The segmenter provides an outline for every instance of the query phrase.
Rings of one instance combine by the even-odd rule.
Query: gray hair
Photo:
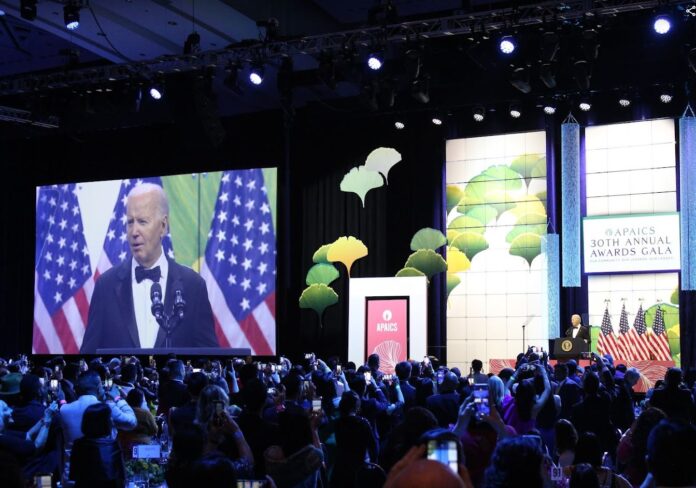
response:
[[[134,186],[128,194],[127,198],[130,200],[131,197],[137,196],[152,192],[156,193],[156,200],[157,208],[162,217],[169,215],[169,209],[168,200],[166,194],[161,186],[153,183],[144,182],[138,185]]]

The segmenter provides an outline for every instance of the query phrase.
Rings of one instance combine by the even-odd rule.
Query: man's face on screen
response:
[[[161,243],[167,228],[167,215],[162,215],[158,202],[158,195],[154,192],[146,193],[129,197],[127,204],[127,235],[131,251],[137,263],[147,268],[152,266],[160,257],[162,250]]]

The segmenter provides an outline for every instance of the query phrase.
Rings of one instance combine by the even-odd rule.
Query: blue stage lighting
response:
[[[257,86],[262,84],[264,80],[264,76],[263,69],[259,67],[256,67],[252,68],[249,74],[249,80],[252,84],[257,85]]]
[[[383,65],[383,61],[380,55],[374,53],[369,56],[367,60],[367,64],[369,68],[376,71],[380,69]]]
[[[499,47],[500,51],[504,54],[512,54],[516,48],[516,44],[514,38],[510,36],[505,36],[500,40]]]
[[[150,88],[149,93],[152,99],[156,100],[160,100],[163,96],[163,91],[158,87],[154,86]]]
[[[661,16],[656,17],[653,24],[653,27],[656,33],[660,35],[665,35],[670,31],[672,26],[671,21],[669,17],[664,15],[659,15]]]

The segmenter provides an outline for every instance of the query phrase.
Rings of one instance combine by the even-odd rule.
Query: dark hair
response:
[[[485,486],[489,488],[514,488],[543,487],[543,480],[541,476],[542,453],[538,445],[521,436],[506,438],[498,442],[491,458],[491,462],[485,473]]]
[[[667,387],[673,388],[677,388],[683,377],[682,375],[682,371],[680,368],[672,367],[666,371],[664,378],[665,383]]]
[[[144,393],[138,388],[132,388],[128,393],[126,397],[127,403],[133,408],[141,408],[144,401]]]
[[[218,487],[236,486],[237,480],[237,474],[233,462],[221,453],[211,453],[205,455],[196,461],[192,467],[192,478],[198,486],[215,488]]]
[[[651,432],[648,439],[647,460],[650,471],[654,477],[656,486],[689,486],[696,483],[696,462],[696,426],[672,420],[662,420]]]
[[[598,436],[592,432],[583,432],[580,436],[576,445],[574,461],[575,464],[588,463],[594,467],[600,467],[602,464],[603,451],[601,442]]]
[[[515,394],[515,404],[519,418],[523,421],[527,421],[531,419],[532,409],[535,403],[536,391],[533,380],[529,379],[519,382]]]
[[[554,425],[556,451],[559,453],[569,450],[575,451],[578,439],[578,434],[572,423],[566,419],[559,419]]]
[[[504,384],[508,381],[515,371],[511,368],[504,368],[498,373],[498,377],[502,380]]]
[[[137,375],[137,368],[135,364],[130,363],[125,365],[121,369],[121,381],[125,383],[131,383],[135,382]]]
[[[407,361],[403,361],[398,363],[395,367],[395,372],[400,381],[406,381],[410,377],[412,368],[410,363]]]
[[[554,376],[557,381],[561,381],[566,378],[568,377],[568,367],[564,364],[556,364],[555,368],[554,369]]]
[[[254,378],[258,378],[258,369],[257,365],[253,364],[244,364],[239,370],[239,378],[243,384],[249,381]]]
[[[87,438],[97,438],[110,436],[112,432],[111,409],[107,404],[101,403],[98,403],[91,405],[84,411],[81,427],[83,435]]]
[[[283,411],[278,416],[279,434],[281,441],[281,447],[286,458],[290,457],[295,453],[307,446],[312,444],[313,440],[309,418],[305,415],[292,413],[288,411]]]
[[[33,374],[27,374],[21,379],[20,386],[20,393],[24,402],[29,402],[35,400],[41,400],[43,396],[43,389],[39,377]]]
[[[90,370],[84,373],[78,378],[77,383],[76,392],[80,395],[93,395],[98,396],[102,385],[102,381],[98,373]]]
[[[661,410],[655,407],[651,407],[642,412],[635,420],[631,429],[631,439],[632,449],[631,456],[629,461],[632,466],[643,474],[643,476],[647,474],[647,467],[645,459],[649,435],[653,428],[663,420],[667,418],[666,414]]]
[[[265,405],[268,395],[266,385],[260,380],[255,378],[246,383],[241,393],[245,406],[249,412],[257,412]]]
[[[358,413],[360,409],[361,403],[360,399],[357,393],[353,391],[345,391],[342,395],[339,405],[339,412],[341,417],[346,417],[353,413]]]
[[[376,353],[374,353],[369,355],[367,361],[367,365],[371,368],[378,368],[380,364],[380,356]]]
[[[590,372],[585,374],[583,381],[583,388],[585,392],[586,396],[594,396],[598,394],[599,388],[599,378],[596,373]]]
[[[188,378],[187,383],[187,390],[191,397],[198,397],[204,388],[209,385],[209,380],[207,375],[200,372],[196,372],[191,374]]]
[[[474,372],[479,373],[481,370],[483,366],[483,365],[482,361],[478,359],[474,359],[471,364],[472,368]]]
[[[67,363],[63,370],[63,377],[68,380],[74,383],[77,379],[79,375],[80,371],[79,365],[75,363]]]
[[[292,398],[299,394],[301,389],[302,384],[302,380],[300,376],[296,373],[289,373],[284,379],[283,377],[282,383],[285,387],[286,393],[286,398]]]
[[[589,464],[585,463],[575,465],[570,479],[569,488],[599,488],[600,486],[597,474],[593,467]]]

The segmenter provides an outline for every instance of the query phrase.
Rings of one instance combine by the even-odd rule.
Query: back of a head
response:
[[[395,366],[395,372],[400,381],[407,381],[411,374],[411,365],[408,361],[404,361],[399,363]]]
[[[243,384],[253,379],[258,377],[258,369],[257,365],[249,363],[251,364],[245,364],[240,368],[239,373],[239,378]]]
[[[278,418],[279,432],[281,440],[281,446],[285,457],[289,457],[305,447],[312,444],[313,441],[310,423],[307,415],[284,411],[279,414]]]
[[[294,373],[290,373],[281,381],[284,386],[286,391],[286,398],[290,399],[296,397],[300,392],[302,384],[302,380],[298,374]]]
[[[205,455],[196,461],[192,467],[192,478],[200,486],[208,488],[225,488],[237,485],[237,474],[234,465],[230,459],[220,453],[211,453]]]
[[[74,383],[77,379],[79,375],[80,370],[78,364],[74,363],[67,363],[63,370],[63,377],[68,380]]]
[[[421,407],[413,407],[406,412],[402,424],[406,440],[413,445],[420,438],[422,434],[438,427],[438,422],[433,413],[428,409]]]
[[[125,383],[133,383],[136,381],[137,373],[137,365],[129,363],[125,365],[121,368],[121,381]]]
[[[561,453],[568,450],[575,450],[578,439],[578,434],[572,423],[566,419],[559,419],[555,424],[554,428],[555,442],[557,452]]]
[[[129,406],[133,408],[141,408],[144,402],[144,395],[142,391],[138,388],[133,388],[127,393],[126,400]]]
[[[476,373],[480,373],[480,372],[482,369],[483,365],[482,361],[478,359],[474,359],[471,364],[472,366],[473,371]]]
[[[229,397],[218,385],[208,385],[202,390],[198,399],[196,417],[197,422],[202,425],[206,425],[213,417],[215,413],[215,402],[222,402],[226,408],[229,404]]]
[[[688,424],[677,421],[663,420],[653,429],[648,438],[647,457],[648,467],[654,478],[656,486],[672,487],[689,486],[696,484],[696,429],[693,425]]]
[[[94,371],[87,371],[80,376],[77,381],[76,393],[81,396],[84,395],[91,395],[98,396],[102,382],[100,377],[98,373]]]
[[[339,410],[341,417],[348,416],[359,411],[361,404],[358,394],[353,391],[345,391],[342,395],[339,405]]]
[[[369,368],[375,370],[379,368],[380,364],[380,357],[377,353],[373,353],[368,356],[367,364]]]
[[[554,368],[554,377],[556,381],[562,381],[568,377],[568,367],[564,364],[557,364]]]
[[[173,360],[168,362],[169,374],[169,380],[183,380],[185,375],[185,366],[182,360]]]
[[[541,475],[542,453],[537,444],[522,436],[506,438],[498,442],[492,456],[490,464],[485,473],[486,482],[485,486],[489,488],[540,488],[544,485]]]
[[[677,388],[682,381],[683,377],[681,368],[672,367],[667,370],[665,374],[665,382],[666,386],[670,388]]]
[[[356,470],[354,486],[357,486],[361,488],[382,488],[386,479],[386,473],[379,465],[371,463],[364,463],[361,467]]]
[[[257,412],[265,405],[267,398],[267,389],[265,384],[261,381],[257,379],[253,379],[245,384],[242,393],[243,400],[246,407],[249,412]]]
[[[458,378],[455,374],[451,372],[447,372],[445,375],[441,385],[440,384],[439,391],[442,393],[447,393],[452,392],[456,390],[459,384]]]
[[[594,432],[583,432],[579,437],[575,451],[574,464],[587,463],[595,467],[600,467],[602,464],[603,451],[600,439]]]
[[[624,381],[630,385],[631,386],[635,385],[638,381],[640,378],[640,373],[636,368],[632,367],[627,369],[626,370],[624,374]]]
[[[569,488],[600,488],[599,480],[596,471],[590,464],[584,463],[580,464],[576,464],[570,479]]]
[[[43,395],[43,388],[39,377],[33,374],[27,374],[21,379],[20,386],[20,392],[22,399],[26,402],[37,400],[41,400]]]
[[[591,372],[585,374],[583,382],[583,389],[587,396],[593,396],[597,394],[599,390],[599,378],[596,373]]]
[[[176,428],[173,435],[173,454],[178,462],[191,462],[199,458],[202,454],[207,441],[207,432],[203,426],[189,423]]]
[[[189,377],[187,381],[187,390],[190,396],[194,398],[197,398],[205,387],[209,385],[209,379],[207,375],[201,372],[193,372]]]
[[[98,438],[110,436],[112,431],[111,408],[107,405],[103,403],[98,403],[91,405],[84,411],[81,427],[83,435],[87,438]]]
[[[390,480],[385,486],[385,488],[419,488],[426,487],[449,488],[464,488],[464,481],[448,467],[437,461],[424,459],[420,459],[406,466],[402,472]]]
[[[570,377],[575,376],[575,375],[577,371],[577,362],[574,360],[570,360],[565,363],[568,372],[568,376]]]
[[[505,384],[515,372],[512,368],[503,368],[498,374],[498,376],[503,382]]]

